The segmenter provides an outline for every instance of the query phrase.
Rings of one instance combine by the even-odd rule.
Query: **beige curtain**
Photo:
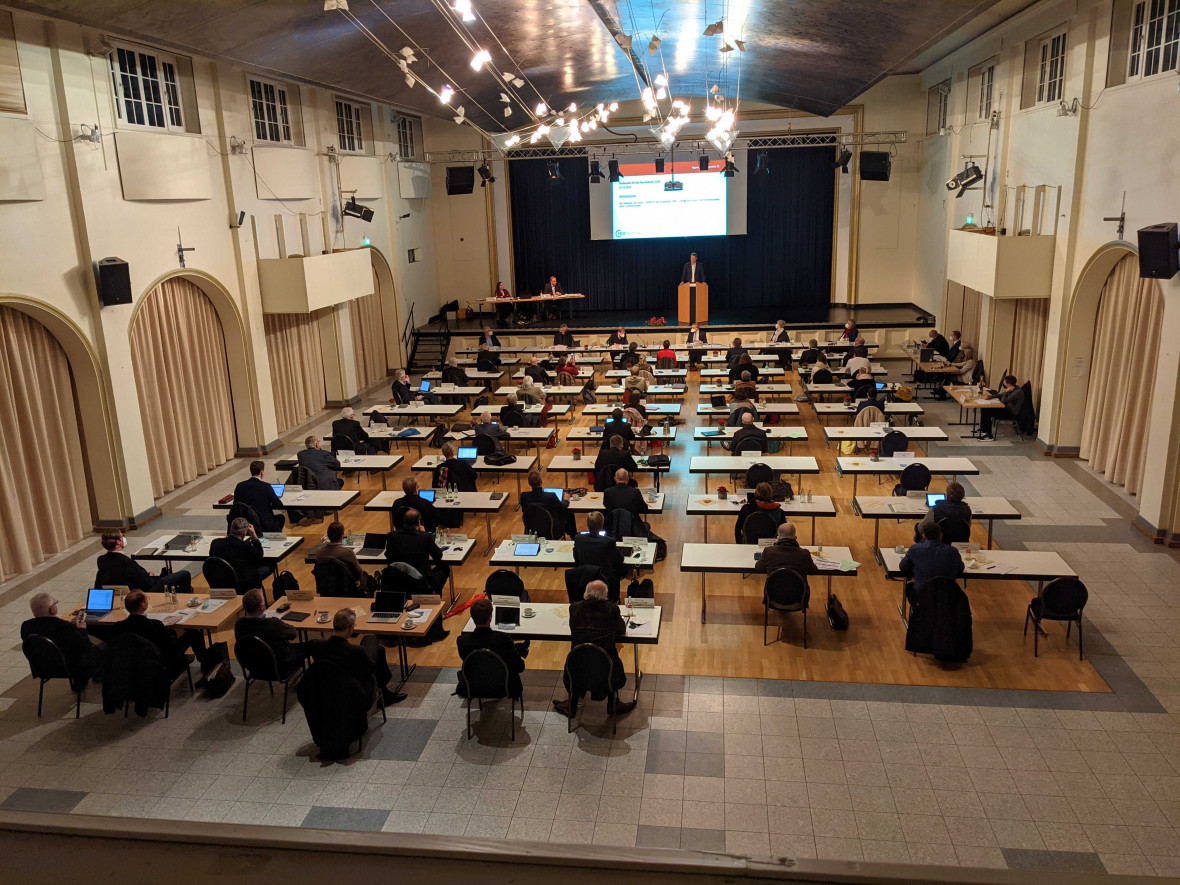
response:
[[[380,287],[377,277],[374,272],[374,293],[348,302],[354,346],[354,355],[359,386],[362,390],[384,379],[388,370]]]
[[[1020,299],[1015,307],[1013,342],[1010,372],[1023,384],[1026,380],[1031,382],[1035,404],[1039,407],[1043,374],[1044,348],[1047,331],[1050,300],[1046,299]]]
[[[980,318],[983,296],[979,291],[964,287],[963,304],[960,329],[963,342],[976,349],[977,354],[981,352],[982,344],[979,340],[980,328]],[[949,341],[951,329],[947,329],[942,331]]]
[[[1087,460],[1110,481],[1124,485],[1132,495],[1140,491],[1145,459],[1163,311],[1162,289],[1157,281],[1139,278],[1137,257],[1129,255],[1117,264],[1106,281],[1100,299],[1091,359],[1091,368],[1079,457]]]
[[[326,406],[326,391],[322,352],[317,319],[312,314],[264,314],[264,326],[267,343],[277,421],[280,433],[286,432]]]
[[[155,497],[159,497],[228,461],[235,453],[236,435],[222,325],[213,304],[199,287],[185,279],[175,278],[160,283],[146,298],[137,313],[130,331],[131,353],[148,456],[148,467]]]
[[[0,307],[0,424],[4,428],[0,436],[0,582],[26,572],[85,537],[92,524],[73,385],[68,360],[60,345],[44,326],[17,310]]]

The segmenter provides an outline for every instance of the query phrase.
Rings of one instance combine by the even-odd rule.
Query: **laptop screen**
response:
[[[271,487],[277,497],[282,498],[285,491],[285,484],[271,484]]]
[[[882,382],[876,382],[876,388],[878,391],[886,389],[886,383]]]
[[[428,381],[424,380],[419,384],[419,392],[424,393],[429,392],[431,384],[432,383]]]
[[[519,543],[515,545],[515,555],[522,556],[536,556],[539,554],[540,546],[538,543]]]
[[[520,624],[521,612],[519,606],[497,606],[494,610],[494,620],[496,625],[511,625],[515,626]]]
[[[384,549],[386,545],[388,537],[385,533],[379,533],[367,532],[364,536],[363,548],[368,549],[380,548]]]
[[[939,502],[945,499],[945,494],[939,493],[927,493],[926,498],[928,507],[932,508]]]
[[[478,458],[477,448],[473,446],[463,446],[458,449],[457,456],[458,460],[465,460],[474,461]]]
[[[418,496],[424,500],[433,503],[435,500],[436,491],[433,489],[423,489],[418,491]]]
[[[374,597],[372,608],[372,612],[400,612],[404,609],[406,600],[406,594],[402,591],[377,591]]]
[[[115,591],[113,589],[93,588],[88,590],[86,605],[86,611],[93,613],[109,612],[112,610]]]
[[[559,499],[563,497],[564,493],[564,489],[560,488],[551,488],[547,487],[542,490],[553,494],[559,498]]]

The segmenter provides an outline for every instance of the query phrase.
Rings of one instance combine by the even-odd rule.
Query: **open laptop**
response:
[[[924,347],[920,349],[919,362],[933,362],[933,357],[935,352],[932,348]]]
[[[880,391],[885,389],[887,385],[885,382],[876,382],[876,390]]]
[[[272,489],[277,497],[282,498],[286,489],[286,484],[270,484]]]
[[[542,490],[556,495],[559,499],[563,498],[565,489],[561,488],[553,488],[547,487]]]
[[[519,606],[495,606],[494,611],[494,623],[497,628],[502,629],[514,629],[520,625],[521,621],[521,610]]]
[[[406,595],[403,591],[377,591],[374,596],[369,622],[387,623],[396,622],[402,614],[405,606]]]
[[[418,496],[424,500],[431,503],[435,502],[436,490],[432,489],[420,489],[418,492]]]
[[[936,504],[945,499],[945,494],[941,493],[927,493],[926,496],[927,507],[933,508]]]
[[[86,621],[96,621],[111,613],[113,606],[115,590],[105,588],[92,588],[87,591],[87,598],[84,610]]]
[[[383,533],[366,532],[364,536],[364,541],[362,547],[356,551],[356,555],[361,556],[375,556],[384,554],[385,549],[388,536]]]
[[[426,393],[430,391],[431,386],[431,382],[424,380],[419,384],[419,393]]]
[[[477,447],[473,446],[460,446],[457,452],[457,459],[469,463],[475,463],[478,457]]]

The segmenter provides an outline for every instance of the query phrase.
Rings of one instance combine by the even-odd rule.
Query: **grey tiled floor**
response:
[[[506,707],[487,704],[473,741],[465,740],[462,703],[452,695],[454,672],[420,669],[384,726],[375,717],[362,754],[341,764],[316,761],[301,710],[294,704],[281,725],[277,701],[255,686],[249,721],[241,722],[242,681],[223,700],[207,701],[176,688],[170,719],[103,716],[97,690],[89,690],[78,723],[63,685],[47,687],[45,718],[36,718],[36,691],[19,650],[18,632],[33,586],[0,587],[0,809],[459,835],[558,842],[702,849],[750,854],[1174,876],[1180,874],[1180,594],[1180,567],[1171,554],[1148,544],[1128,526],[1131,512],[1120,492],[1103,487],[1082,464],[1046,460],[1026,445],[961,446],[984,470],[972,487],[1018,500],[1029,520],[995,526],[1004,547],[1055,548],[1078,570],[1090,589],[1086,651],[1114,693],[1019,692],[648,675],[636,709],[612,735],[600,705],[591,704],[573,735],[548,702],[564,695],[557,672],[526,672],[526,712],[511,741]],[[63,594],[90,579],[92,549],[42,586]],[[191,511],[182,497],[153,532]],[[959,445],[954,439],[934,451],[949,454]],[[218,473],[201,484],[225,482]]]

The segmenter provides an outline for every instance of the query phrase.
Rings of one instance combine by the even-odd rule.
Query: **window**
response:
[[[147,49],[121,45],[116,47],[110,58],[111,71],[119,119],[125,124],[167,130],[185,131],[185,125],[177,60],[170,56]]]
[[[412,160],[416,159],[415,119],[399,115],[396,119],[396,128],[398,144],[398,154],[400,160]]]
[[[255,140],[288,144],[293,142],[287,87],[273,82],[250,78],[249,87]]]
[[[931,88],[928,93],[927,126],[927,135],[933,135],[940,134],[946,129],[949,99],[951,88],[950,80],[946,80]]]
[[[1039,47],[1039,62],[1036,97],[1036,104],[1056,103],[1062,100],[1063,94],[1066,53],[1066,32],[1062,31],[1041,40]]]
[[[13,112],[23,114],[27,112],[12,13],[0,9],[0,111]]]
[[[367,107],[353,102],[337,99],[335,103],[337,119],[339,149],[343,151],[362,153],[366,151],[365,134],[367,127],[367,116],[369,112]]]
[[[993,64],[989,64],[982,67],[978,75],[978,83],[977,87],[979,91],[978,120],[985,120],[991,117],[993,106],[993,89],[995,68]]]
[[[1175,70],[1180,46],[1180,0],[1140,0],[1133,5],[1131,27],[1127,79],[1137,79]]]

